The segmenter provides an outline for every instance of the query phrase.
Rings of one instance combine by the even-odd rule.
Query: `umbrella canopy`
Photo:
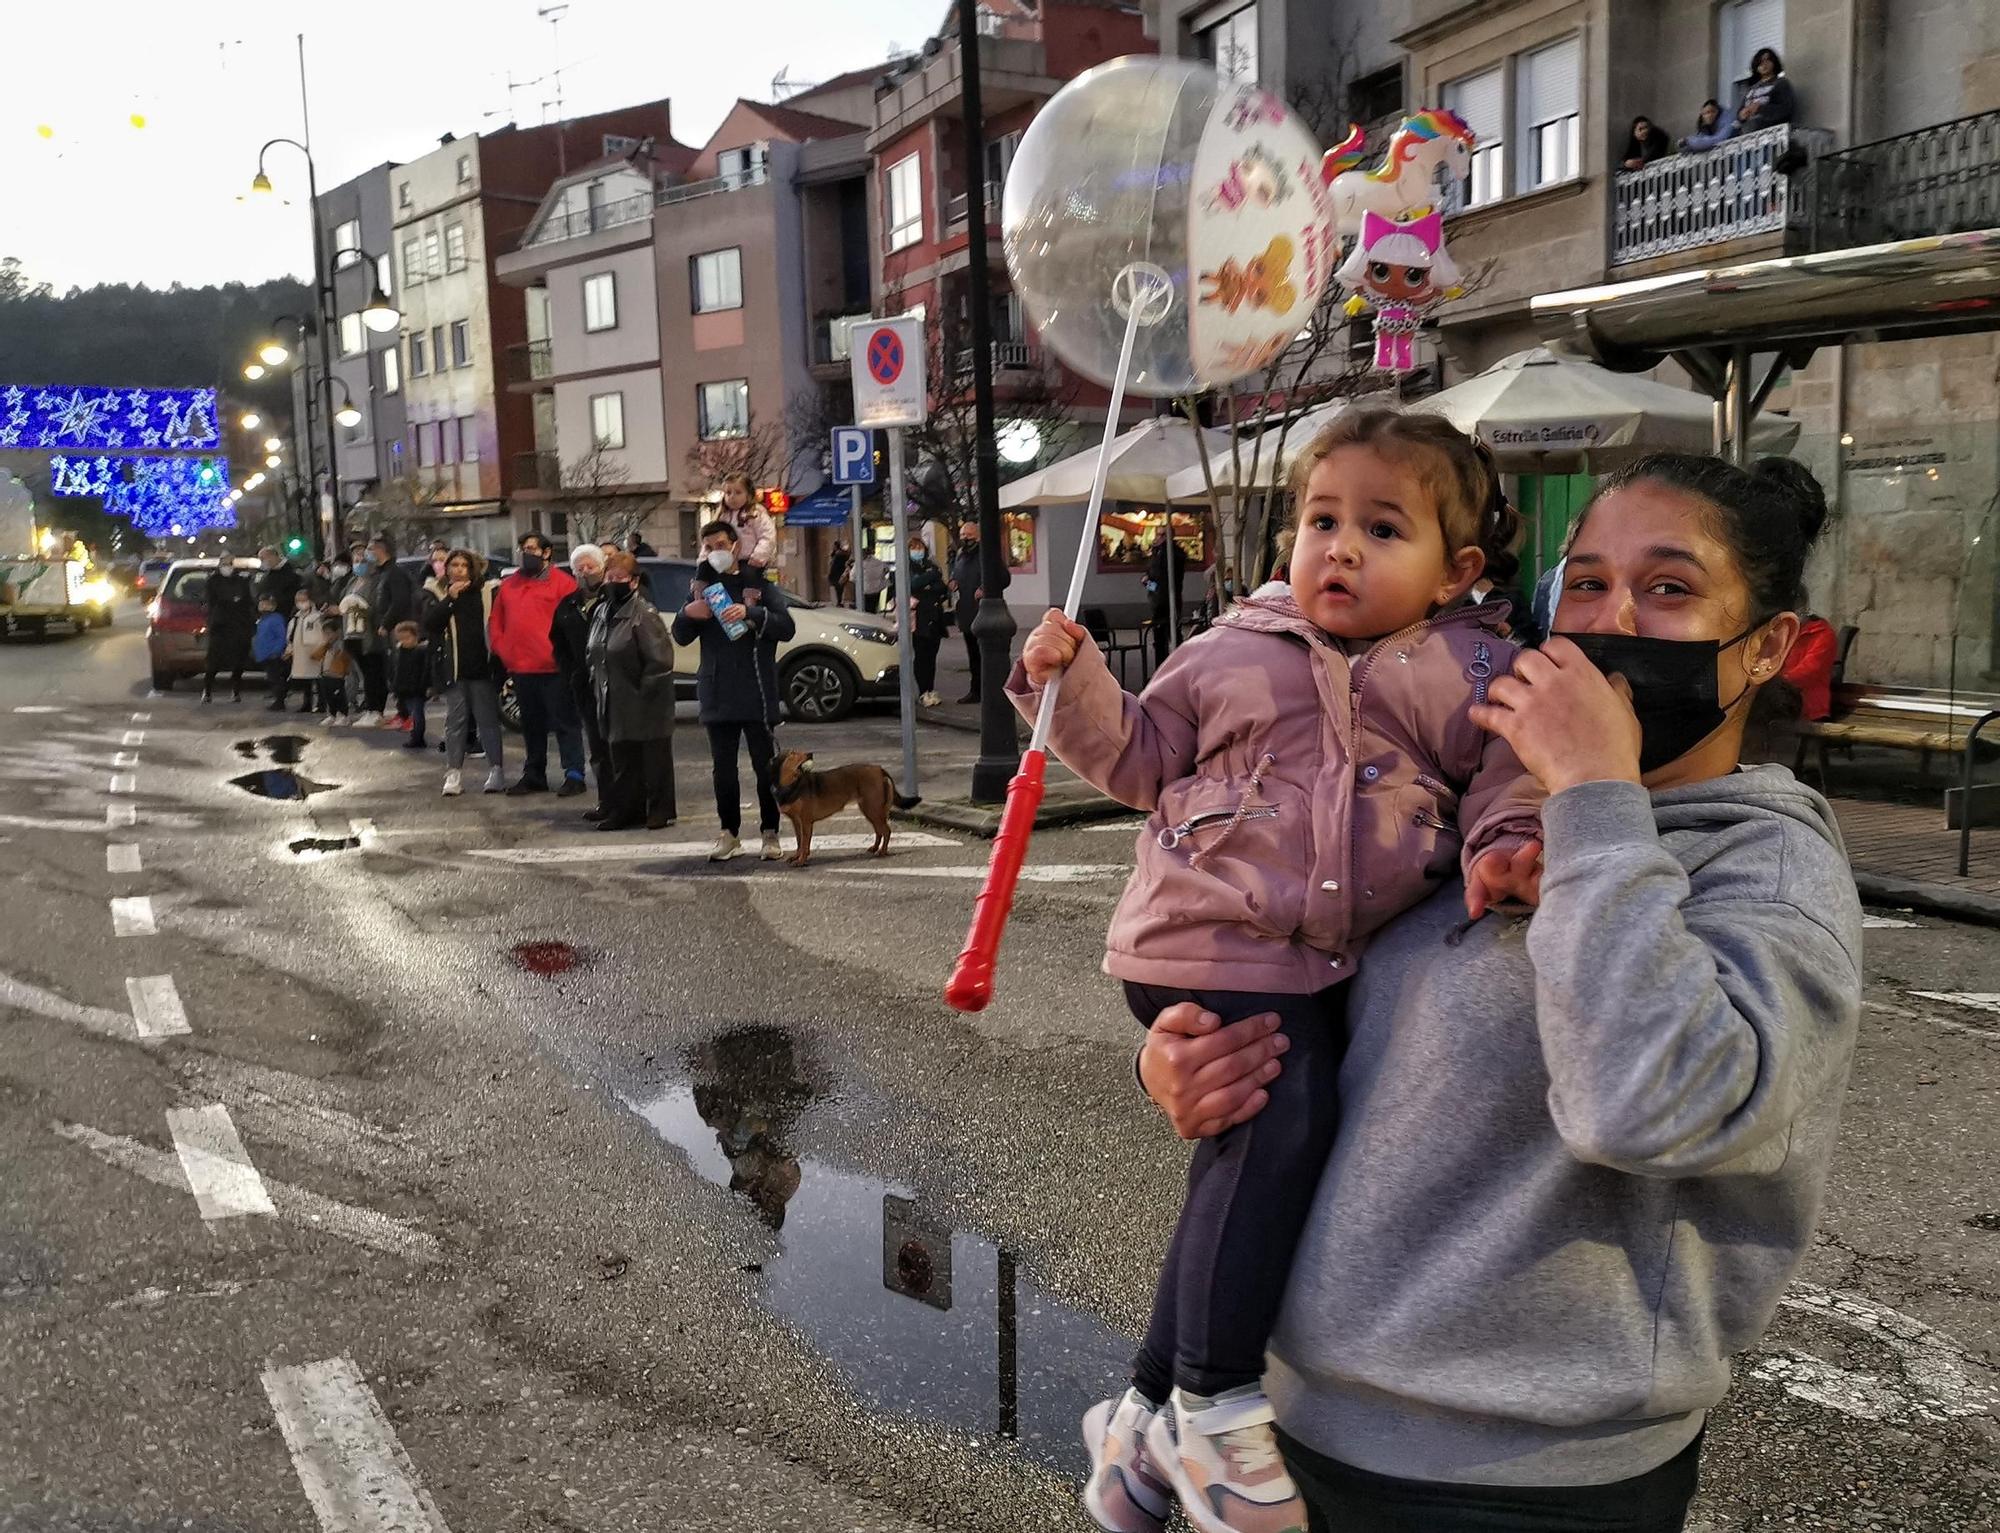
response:
[[[1211,448],[1209,469],[1216,491],[1223,494],[1239,489],[1248,495],[1285,486],[1297,458],[1322,427],[1343,411],[1353,407],[1354,400],[1340,399],[1302,415],[1286,426],[1269,427],[1257,436],[1241,442],[1232,457],[1225,432],[1221,446]],[[1206,503],[1209,494],[1199,461],[1170,478],[1165,498],[1176,504]],[[1237,485],[1239,465],[1243,483]]]
[[[1166,498],[1170,476],[1191,466],[1199,474],[1198,446],[1194,427],[1179,417],[1154,417],[1115,437],[1105,492],[1106,501],[1160,501]],[[999,497],[1001,508],[1088,502],[1100,448],[1093,446],[1004,486]],[[1211,458],[1227,449],[1228,433],[1208,428],[1202,432]]]
[[[1508,356],[1476,376],[1418,402],[1413,408],[1441,414],[1465,431],[1478,435],[1507,469],[1534,469],[1563,458],[1595,472],[1654,449],[1706,453],[1713,449],[1713,403],[1707,396],[1643,376],[1614,372],[1589,361],[1545,348],[1534,348]],[[1762,452],[1783,452],[1798,436],[1797,422],[1765,417],[1753,426],[1753,439]]]

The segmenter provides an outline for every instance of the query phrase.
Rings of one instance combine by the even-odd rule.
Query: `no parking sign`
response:
[[[851,328],[851,368],[856,424],[867,429],[921,425],[926,413],[923,323],[918,316],[900,316],[888,319],[856,321]]]

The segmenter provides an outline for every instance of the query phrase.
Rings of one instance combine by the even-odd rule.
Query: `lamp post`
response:
[[[975,803],[1001,803],[1020,759],[1014,708],[1003,692],[1016,626],[1001,589],[1006,577],[1004,534],[998,503],[998,477],[992,385],[991,310],[986,223],[985,152],[977,0],[957,0],[962,83],[962,114],[968,202],[968,279],[972,330],[977,510],[981,536],[980,564],[982,597],[972,630],[979,643],[980,753],[973,770],[970,796]]]
[[[312,498],[317,474],[310,420],[312,388],[309,371],[304,374],[304,386],[291,412],[294,443],[295,482],[301,487],[296,503],[300,530],[311,535],[319,520]],[[260,368],[281,365],[291,354],[276,337],[281,326],[296,326],[300,339],[299,367],[304,368],[303,346],[314,328],[305,318],[287,313],[272,317],[266,339],[259,344],[256,354],[258,360],[244,367],[247,376],[252,366]],[[324,557],[324,546],[315,540],[315,557]],[[245,428],[250,430],[250,417],[245,417]],[[308,417],[302,426],[301,415]]]

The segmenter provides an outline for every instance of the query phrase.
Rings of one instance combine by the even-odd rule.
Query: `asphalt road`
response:
[[[983,843],[902,827],[886,862],[822,837],[812,869],[702,859],[714,823],[698,734],[683,732],[678,828],[608,837],[583,829],[576,800],[437,797],[441,766],[388,733],[332,732],[243,705],[147,696],[135,613],[107,634],[0,649],[0,1522],[0,1530],[727,1530],[1076,1529],[1074,1415],[1117,1380],[1175,1209],[1183,1153],[1129,1085],[1134,1026],[1095,961],[1130,854],[1129,826],[1044,833],[1016,914],[999,1001],[978,1019],[951,1015],[937,998],[986,855]],[[2000,1529],[2000,943],[1986,930],[1878,911],[1861,1048],[1821,1236],[1776,1326],[1711,1422],[1696,1529]],[[898,757],[893,716],[788,732],[830,762]],[[946,788],[963,781],[975,740],[926,728],[925,771]],[[260,798],[232,781],[290,769],[317,786],[303,799]]]

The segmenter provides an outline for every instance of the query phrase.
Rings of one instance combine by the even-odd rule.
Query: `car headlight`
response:
[[[878,627],[853,623],[844,623],[839,625],[844,632],[857,640],[893,646],[898,642],[895,633]]]

